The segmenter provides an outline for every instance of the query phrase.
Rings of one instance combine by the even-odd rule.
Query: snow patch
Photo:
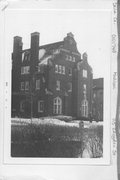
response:
[[[56,119],[52,118],[38,118],[40,119],[36,118],[31,119],[17,118],[12,118],[12,123],[13,125],[17,125],[18,123],[18,125],[25,124],[32,124],[30,123],[37,125],[51,125],[66,126],[75,127],[79,127],[79,123],[73,122],[72,123],[70,122],[61,121],[61,120],[54,118]]]

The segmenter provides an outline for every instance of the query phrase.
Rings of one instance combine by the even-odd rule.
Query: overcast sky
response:
[[[104,11],[88,11],[60,10],[18,10],[16,11],[10,10],[5,12],[5,26],[6,48],[6,54],[7,52],[10,59],[13,46],[13,36],[21,36],[23,39],[24,48],[30,48],[30,33],[37,31],[40,32],[40,45],[46,44],[63,40],[68,32],[72,32],[77,43],[77,46],[80,53],[87,52],[88,56],[88,63],[92,66],[94,78],[104,77],[107,71],[109,71],[110,67],[111,47],[110,49],[111,25],[110,12]]]

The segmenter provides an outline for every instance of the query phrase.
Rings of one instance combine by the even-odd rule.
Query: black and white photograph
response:
[[[10,154],[11,158],[66,158],[79,159],[79,163],[83,159],[103,159],[107,153],[106,149],[107,145],[105,140],[109,132],[108,126],[110,119],[110,90],[109,86],[110,78],[110,39],[111,25],[109,17],[109,13],[99,11],[73,10],[24,10],[12,11],[6,13],[5,29],[6,41],[6,53],[9,58],[8,66],[11,68],[8,77],[11,83],[10,104]]]

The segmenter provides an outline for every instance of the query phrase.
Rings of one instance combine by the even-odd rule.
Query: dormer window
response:
[[[28,51],[26,51],[22,53],[22,61],[30,61],[30,52]]]
[[[22,55],[22,62],[24,60],[25,52],[23,52]]]
[[[66,57],[67,62],[68,61],[75,62],[75,57],[67,54]]]
[[[55,55],[60,53],[60,49],[54,49],[53,52],[54,56]]]

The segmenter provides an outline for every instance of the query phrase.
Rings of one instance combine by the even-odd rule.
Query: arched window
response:
[[[81,107],[82,113],[83,118],[84,117],[88,117],[88,101],[86,99],[82,101],[82,109]]]
[[[60,97],[56,97],[55,99],[54,97],[53,106],[53,113],[56,114],[62,114],[62,101]]]

